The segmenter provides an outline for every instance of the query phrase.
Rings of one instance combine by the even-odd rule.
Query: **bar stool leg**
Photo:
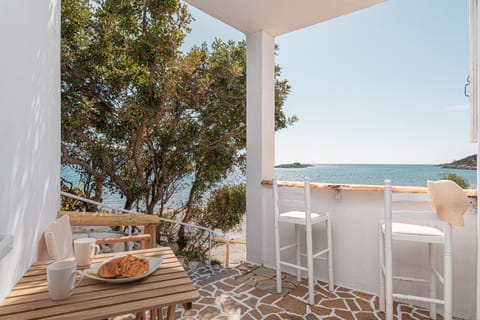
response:
[[[385,278],[385,316],[385,320],[393,320],[393,278],[392,255],[392,195],[390,181],[386,180],[385,189],[385,221],[384,244]]]
[[[435,300],[436,296],[436,275],[434,269],[435,271],[435,248],[434,244],[430,243],[428,245],[428,251],[430,275],[430,298]],[[430,302],[430,318],[432,319],[436,319],[437,312],[436,307],[436,303],[432,302]]]
[[[328,262],[329,282],[329,290],[332,291],[334,290],[334,278],[333,257],[333,248],[332,233],[332,229],[330,215],[331,214],[327,213],[328,218],[326,222],[327,232],[328,257]]]
[[[301,266],[301,245],[300,230],[300,226],[299,224],[295,224],[295,231],[296,251],[296,262],[297,266]],[[301,281],[301,270],[299,269],[297,269],[297,281]]]
[[[392,254],[391,233],[390,235],[390,239],[385,235],[384,255],[385,263],[385,299],[386,307],[385,305],[386,320],[393,320],[393,281],[392,258]]]
[[[313,258],[312,237],[312,228],[311,224],[307,224],[306,227],[306,232],[307,254],[307,260],[308,280],[309,300],[309,304],[313,305],[314,303],[314,289],[313,268]]]
[[[281,267],[280,262],[280,249],[279,228],[279,223],[277,217],[275,217],[275,227],[274,225],[275,231],[275,246],[276,258],[275,256],[276,262],[276,281],[277,293],[281,293],[282,291]]]
[[[383,224],[379,223],[378,228],[378,241],[379,253],[378,251],[379,259],[379,310],[385,312],[385,277],[383,267],[385,262],[384,261],[384,241],[383,236],[382,225]]]
[[[444,246],[444,308],[444,320],[452,320],[452,302],[453,294],[452,285],[453,271],[452,248],[452,226],[448,224],[444,224],[445,243]]]

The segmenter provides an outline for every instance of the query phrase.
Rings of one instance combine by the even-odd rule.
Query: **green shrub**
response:
[[[192,222],[198,225],[215,230],[220,230],[223,232],[228,232],[239,227],[246,213],[246,188],[245,184],[240,184],[236,185],[226,185],[212,191],[207,202],[198,201],[192,208]],[[182,252],[195,252],[197,259],[205,260],[208,250],[208,233],[204,231],[191,230],[195,231],[189,234],[185,233],[181,235],[179,232],[177,242]],[[219,243],[213,242],[212,247],[217,246]]]
[[[194,218],[198,224],[213,229],[219,229],[225,232],[227,232],[239,226],[246,212],[246,189],[245,184],[240,184],[236,185],[227,185],[213,191],[205,207],[195,208],[194,213]]]
[[[176,255],[183,256],[189,260],[190,261],[192,261],[196,259],[197,255],[197,253],[193,251],[181,250],[180,249]]]
[[[212,258],[211,260],[211,264],[212,266],[215,265],[221,266],[222,264],[222,262],[220,260]]]
[[[86,208],[84,203],[82,201],[67,197],[62,196],[64,197],[61,197],[61,211],[85,211]],[[87,197],[86,195],[80,186],[67,186],[62,180],[61,187],[61,191],[83,197]]]
[[[462,188],[464,189],[469,187],[469,183],[468,180],[456,174],[452,173],[446,173],[442,175],[442,178],[446,180],[450,180],[454,182]]]

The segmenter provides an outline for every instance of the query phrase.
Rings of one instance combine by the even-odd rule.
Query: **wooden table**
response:
[[[64,300],[54,301],[49,298],[46,276],[46,266],[55,261],[38,262],[32,265],[8,296],[0,305],[0,319],[13,319],[17,320],[36,319],[104,319],[109,317],[169,306],[169,317],[173,317],[176,305],[181,304],[189,305],[199,297],[197,289],[180,264],[170,248],[156,248],[129,252],[139,255],[164,258],[163,262],[153,274],[136,282],[121,284],[110,284],[86,278],[74,290],[72,296]],[[94,258],[92,264],[101,262],[120,253],[99,255]]]

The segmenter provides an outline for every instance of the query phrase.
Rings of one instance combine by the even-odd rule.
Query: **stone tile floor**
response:
[[[207,267],[201,267],[194,271],[188,271],[192,279],[198,287],[201,297],[194,303],[191,310],[179,309],[176,314],[176,319],[188,320],[193,319],[216,319],[221,320],[228,319],[237,320],[266,319],[270,320],[281,319],[320,319],[371,320],[384,319],[383,313],[378,311],[378,297],[358,291],[336,286],[334,292],[330,292],[326,283],[319,282],[315,284],[315,305],[308,305],[308,292],[306,280],[299,282],[291,275],[283,274],[283,291],[280,295],[276,293],[275,284],[275,271],[267,268],[245,264],[235,268],[227,268],[213,267],[213,274]],[[395,307],[395,319],[401,320],[406,319],[422,320],[429,319],[427,310],[414,306],[397,303]],[[437,319],[444,319],[439,314]]]

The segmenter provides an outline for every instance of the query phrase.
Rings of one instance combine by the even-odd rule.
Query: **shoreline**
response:
[[[478,170],[476,169],[478,168],[467,165],[452,165],[446,164],[448,165],[437,165],[440,166],[442,168],[447,169],[464,170]]]

